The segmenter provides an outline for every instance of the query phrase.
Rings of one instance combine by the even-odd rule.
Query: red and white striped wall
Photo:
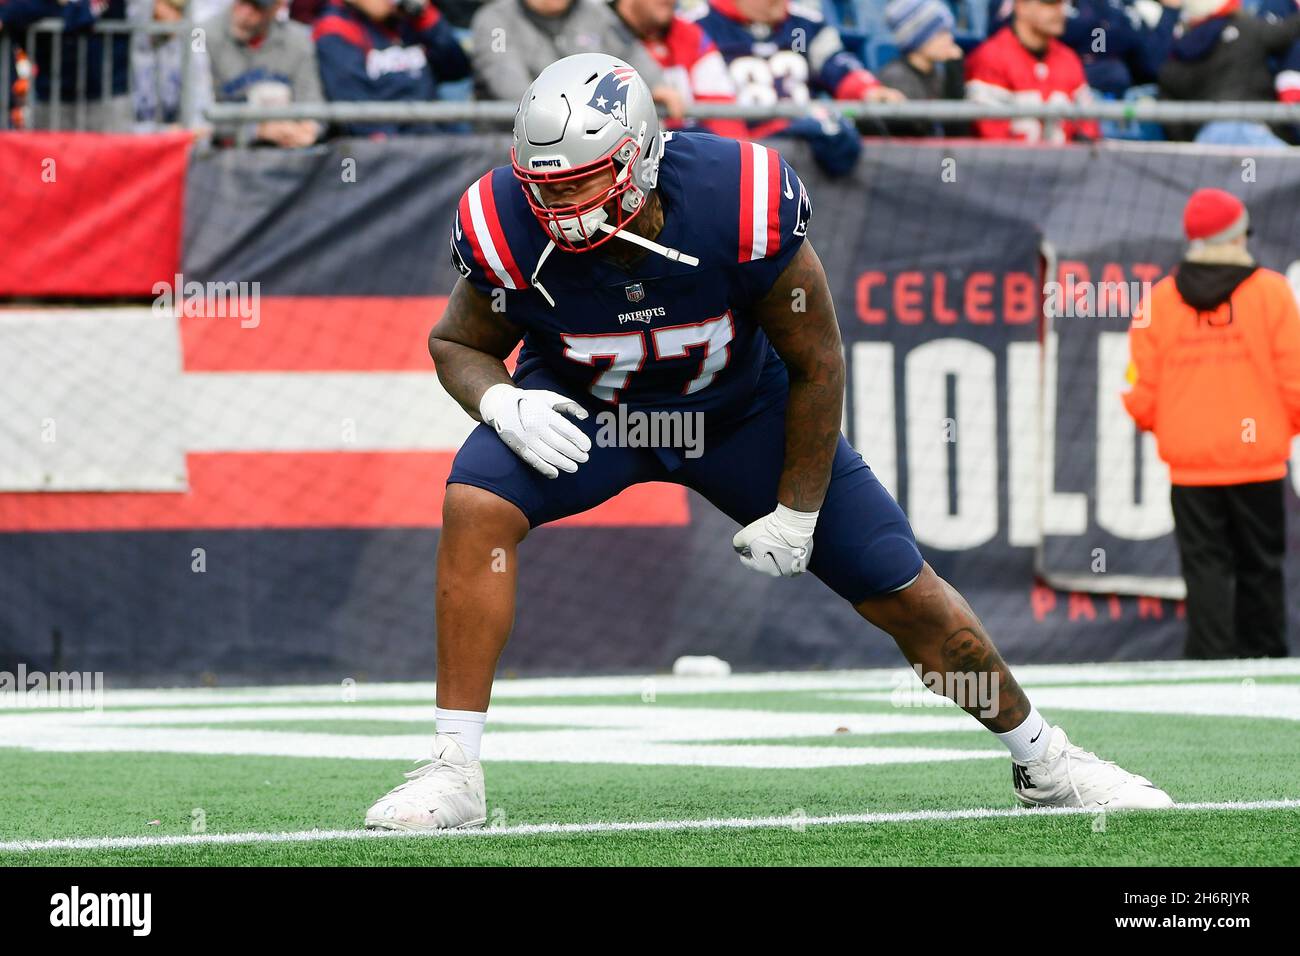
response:
[[[440,387],[425,346],[427,333],[445,305],[445,298],[261,298],[255,327],[237,317],[161,316],[148,308],[0,310],[0,532],[214,528],[439,527],[445,481],[456,451],[475,423]],[[672,484],[635,487],[597,509],[563,523],[588,526],[682,525],[689,521],[685,490]]]

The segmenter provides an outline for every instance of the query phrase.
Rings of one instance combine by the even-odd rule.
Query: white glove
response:
[[[733,539],[733,546],[745,566],[774,577],[792,577],[805,571],[811,556],[814,532],[819,512],[799,512],[778,503],[773,512],[756,520],[737,532]]]
[[[529,465],[548,478],[556,478],[560,471],[574,473],[579,463],[587,462],[592,440],[560,413],[582,420],[588,417],[587,411],[567,396],[548,390],[521,389],[509,384],[500,383],[490,387],[481,397],[479,409],[482,420],[492,426],[506,445]]]

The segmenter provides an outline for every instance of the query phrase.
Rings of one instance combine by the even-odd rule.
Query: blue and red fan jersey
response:
[[[713,0],[697,22],[714,41],[728,65],[739,103],[767,107],[779,101],[805,102],[824,94],[841,100],[858,100],[880,83],[844,45],[837,30],[823,21],[820,11],[790,2],[780,23],[766,24],[747,21],[734,6],[734,0]],[[777,119],[748,125],[747,137],[758,139],[780,134],[806,139],[820,168],[830,176],[842,176],[854,169],[862,144],[855,128],[845,120],[825,113],[817,113],[796,121]]]
[[[838,31],[824,21],[819,10],[794,3],[788,5],[786,18],[774,26],[747,21],[736,9],[733,0],[713,0],[697,22],[715,43],[729,67],[739,102],[762,106],[785,100],[804,102],[820,93],[844,100],[859,99],[878,82],[857,57],[845,49]]]
[[[617,403],[646,410],[672,409],[734,415],[747,408],[765,363],[775,356],[765,335],[751,317],[753,305],[766,295],[805,239],[811,212],[809,196],[797,175],[775,150],[753,143],[722,138],[702,131],[667,132],[657,191],[664,208],[664,225],[655,242],[699,259],[697,266],[649,252],[625,271],[603,255],[605,248],[574,254],[554,247],[538,267],[550,244],[509,166],[497,167],[472,184],[460,201],[451,239],[453,264],[466,280],[501,303],[502,316],[523,330],[525,343],[518,362],[521,373],[533,363],[544,363],[570,392],[590,404]]]
[[[378,24],[347,3],[330,3],[316,22],[313,30],[324,93],[329,101],[390,102],[435,100],[437,83],[464,78],[470,74],[470,63],[450,25],[431,2],[417,18],[397,14]],[[362,135],[421,131],[421,129],[390,124],[350,126],[348,133]]]
[[[1285,52],[1271,61],[1275,76],[1275,88],[1278,100],[1285,102],[1300,102],[1300,41],[1297,41]],[[1300,12],[1300,0],[1262,0],[1256,14],[1269,22],[1277,22]]]
[[[726,63],[715,44],[698,24],[679,16],[674,16],[663,36],[641,40],[643,45],[663,70],[665,82],[675,87],[689,101],[700,103],[718,102],[735,103],[736,92]],[[719,135],[743,138],[749,133],[744,121],[715,119],[700,123],[704,128]]]

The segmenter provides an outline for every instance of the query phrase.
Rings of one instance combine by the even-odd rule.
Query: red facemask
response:
[[[518,164],[514,149],[511,153],[511,163],[514,174],[521,184],[531,210],[548,235],[559,248],[574,252],[584,252],[598,247],[611,239],[639,213],[646,203],[642,202],[629,212],[623,208],[623,198],[634,186],[631,172],[640,157],[640,148],[630,136],[619,142],[609,154],[590,163],[568,169],[548,171],[526,169]],[[614,180],[607,189],[582,202],[549,206],[543,203],[535,191],[535,187],[585,179],[603,172],[609,172]],[[630,142],[633,146],[632,155],[626,163],[621,163],[614,158]],[[612,228],[610,232],[600,231],[599,226],[607,221]],[[611,222],[606,207],[612,203],[614,213]]]

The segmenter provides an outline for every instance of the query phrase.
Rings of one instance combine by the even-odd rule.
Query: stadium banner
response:
[[[501,135],[343,142],[300,151],[232,151],[192,156],[186,184],[183,258],[163,302],[138,306],[177,331],[157,338],[176,372],[149,382],[181,416],[154,415],[152,456],[104,452],[113,482],[87,487],[97,462],[37,453],[29,435],[0,435],[23,468],[1,495],[0,660],[65,660],[127,681],[424,678],[433,673],[434,561],[444,482],[454,453],[473,423],[440,389],[423,343],[453,284],[447,238],[460,192],[509,153]],[[815,208],[810,232],[834,291],[850,370],[845,432],[908,512],[926,558],[967,596],[1011,662],[1174,658],[1181,652],[1183,613],[1165,470],[1149,436],[1139,436],[1118,402],[1127,364],[1125,331],[1132,305],[1179,260],[1181,207],[1193,188],[1216,185],[1239,193],[1252,209],[1256,257],[1300,283],[1296,247],[1300,158],[1141,144],[1038,149],[966,142],[871,142],[852,177],[825,179],[799,143],[774,141],[801,173]],[[679,486],[644,485],[585,515],[535,530],[522,548],[516,633],[502,660],[503,673],[533,674],[662,670],[681,654],[716,654],[744,670],[898,665],[897,650],[813,577],[775,582],[740,567],[731,550],[732,522]],[[106,381],[127,388],[134,351],[109,347],[66,371],[62,395]],[[159,486],[160,467],[183,460],[177,489]],[[1293,648],[1297,643],[1296,559],[1289,561]],[[67,492],[32,491],[39,473]],[[1287,498],[1294,542],[1300,500]]]
[[[0,262],[0,296],[102,298],[150,295],[155,282],[176,272],[180,262],[182,213],[191,136],[185,133],[137,135],[25,132],[0,134],[0,178],[5,190],[0,206],[0,236],[4,237]]]

